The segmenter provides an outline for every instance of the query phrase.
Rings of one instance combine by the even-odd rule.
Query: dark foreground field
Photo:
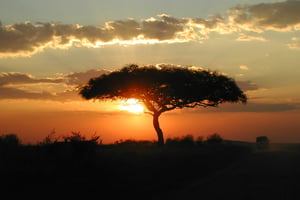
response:
[[[0,166],[1,172],[1,193],[12,197],[16,196],[33,198],[48,199],[65,197],[69,199],[73,198],[96,199],[300,199],[300,149],[298,145],[291,145],[285,146],[279,145],[281,149],[262,151],[256,151],[254,144],[226,142],[221,144],[179,145],[171,145],[160,148],[151,143],[138,143],[107,145],[101,145],[65,144],[61,143],[45,145],[26,146],[22,145],[8,148],[1,148]]]
[[[298,144],[272,144],[268,150],[262,151],[254,151],[246,158],[238,161],[228,167],[216,172],[205,178],[199,179],[191,184],[177,191],[171,192],[155,198],[153,199],[170,199],[174,200],[183,199],[200,199],[201,195],[205,199],[229,199],[252,200],[295,200],[300,199],[300,149]]]

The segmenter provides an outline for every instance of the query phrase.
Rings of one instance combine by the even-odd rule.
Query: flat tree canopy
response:
[[[101,100],[110,99],[125,99],[134,98],[144,103],[149,112],[153,117],[153,124],[158,136],[158,144],[164,144],[163,135],[158,122],[158,118],[163,112],[179,108],[202,106],[216,106],[225,102],[240,103],[247,103],[246,95],[239,88],[233,79],[219,73],[207,70],[203,70],[198,68],[174,66],[175,65],[151,66],[140,67],[134,64],[126,66],[119,70],[93,78],[85,85],[80,88],[79,94],[86,99],[97,99]]]

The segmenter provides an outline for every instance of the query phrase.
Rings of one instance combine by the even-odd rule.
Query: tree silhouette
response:
[[[226,102],[238,102],[247,103],[246,95],[239,88],[233,79],[219,73],[207,70],[197,69],[190,67],[181,67],[172,65],[150,66],[139,67],[138,65],[133,64],[123,67],[122,69],[90,79],[88,83],[80,88],[79,94],[86,99],[97,99],[101,100],[110,99],[126,99],[133,98],[137,99],[145,105],[149,112],[153,117],[153,125],[157,134],[159,145],[164,145],[164,140],[163,133],[159,124],[159,116],[163,113],[178,108],[193,108],[199,106],[205,107],[210,106],[216,107],[218,104]]]

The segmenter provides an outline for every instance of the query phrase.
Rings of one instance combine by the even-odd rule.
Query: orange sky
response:
[[[4,133],[16,133],[24,143],[34,143],[42,141],[54,128],[57,136],[67,136],[73,131],[83,133],[87,138],[94,134],[100,135],[104,143],[110,143],[122,139],[139,139],[156,140],[156,134],[152,125],[152,116],[145,114],[134,114],[124,111],[112,110],[106,113],[94,111],[57,111],[59,110],[38,111],[24,110],[20,112],[14,111],[0,113],[1,127]],[[275,112],[226,112],[225,105],[220,105],[220,108],[206,108],[179,110],[168,112],[161,115],[160,119],[160,123],[166,138],[191,134],[195,136],[206,136],[213,133],[218,133],[225,139],[248,141],[255,141],[255,137],[261,135],[267,135],[272,142],[300,142],[300,136],[298,132],[300,125],[298,122],[299,110]]]

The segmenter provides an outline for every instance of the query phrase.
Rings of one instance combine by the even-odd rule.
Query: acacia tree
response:
[[[237,103],[239,102],[244,103],[248,102],[246,96],[237,85],[233,79],[219,73],[207,70],[197,69],[189,67],[181,67],[172,65],[154,66],[147,66],[141,67],[133,64],[123,67],[122,69],[90,79],[88,83],[80,87],[79,94],[86,99],[97,99],[101,100],[110,99],[124,99],[135,98],[144,104],[147,109],[147,113],[153,115],[153,125],[158,137],[158,144],[163,146],[164,142],[163,133],[159,124],[159,116],[163,113],[178,108],[193,108],[199,106],[205,107],[210,106],[215,107],[222,103],[227,102]]]

